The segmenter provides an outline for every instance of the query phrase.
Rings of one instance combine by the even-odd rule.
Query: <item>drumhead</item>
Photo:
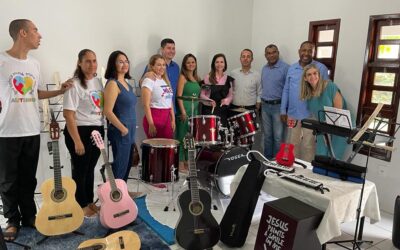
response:
[[[246,156],[248,151],[246,148],[240,147],[234,147],[226,149],[220,146],[215,146],[213,147],[207,147],[202,149],[199,153],[196,160],[198,171],[199,169],[198,176],[200,183],[204,186],[208,186],[210,183],[210,181],[214,182],[217,189],[223,194],[227,196],[230,194],[230,185],[236,173],[240,167],[244,165],[249,163]]]
[[[196,115],[198,116],[194,116],[191,118],[189,119],[200,118],[213,118],[220,119],[220,117],[215,115]]]
[[[173,139],[157,138],[153,138],[151,139],[146,139],[142,141],[142,144],[150,145],[151,147],[158,148],[173,148],[178,146],[179,145],[179,141]]]
[[[250,111],[243,112],[239,114],[229,117],[228,120],[233,120],[246,114],[250,114],[255,112],[252,110],[248,110]]]

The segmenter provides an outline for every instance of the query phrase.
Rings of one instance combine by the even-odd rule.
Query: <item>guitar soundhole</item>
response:
[[[57,202],[61,202],[65,200],[66,198],[66,193],[65,189],[61,189],[63,190],[53,190],[52,193],[52,197],[53,201]]]
[[[120,196],[122,196],[120,191],[118,190],[111,192],[111,199],[115,202],[119,201],[119,199],[120,201],[122,197]]]
[[[193,215],[197,216],[201,214],[202,214],[203,210],[203,204],[200,202],[191,202],[189,206],[190,211]]]

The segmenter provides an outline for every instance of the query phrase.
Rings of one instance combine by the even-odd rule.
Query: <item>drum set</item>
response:
[[[193,116],[194,110],[194,102],[202,101],[206,102],[209,100],[190,96],[182,96],[176,98],[192,102],[192,115],[188,121],[191,135],[193,136],[197,150],[196,165],[198,172],[197,176],[200,184],[204,187],[212,189],[214,187],[222,194],[226,196],[230,195],[230,184],[234,176],[240,167],[249,163],[246,154],[253,144],[255,135],[259,129],[256,119],[256,114],[253,110],[241,109],[233,109],[234,115],[228,118],[228,128],[221,126],[220,117],[213,115],[201,115]],[[145,182],[152,184],[157,183],[173,183],[179,179],[179,143],[177,140],[156,138],[144,140],[141,146],[142,150],[142,169],[141,179]]]

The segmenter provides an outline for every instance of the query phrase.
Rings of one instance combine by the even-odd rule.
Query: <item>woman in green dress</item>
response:
[[[301,86],[301,94],[300,99],[307,102],[308,109],[317,120],[325,121],[325,114],[320,117],[319,112],[324,109],[324,106],[333,107],[340,109],[347,109],[346,102],[336,84],[331,81],[322,80],[318,67],[314,64],[310,64],[305,67],[303,72]],[[331,135],[332,146],[336,159],[342,159],[346,149],[348,147],[346,138],[333,135]],[[330,153],[325,141],[322,135],[318,135],[317,140],[316,155],[332,156]]]
[[[188,54],[183,57],[182,63],[181,70],[178,82],[177,91],[177,97],[181,96],[186,96],[199,97],[200,93],[200,79],[197,73],[197,60],[195,56],[191,54]],[[187,100],[182,100],[177,98],[177,117],[178,117],[176,125],[177,127],[176,133],[176,137],[181,143],[179,155],[180,159],[179,169],[184,172],[188,170],[187,159],[187,152],[183,146],[183,138],[190,130],[189,126],[188,121],[191,116],[192,108],[191,106],[192,102]],[[198,115],[198,101],[194,101],[193,116]]]

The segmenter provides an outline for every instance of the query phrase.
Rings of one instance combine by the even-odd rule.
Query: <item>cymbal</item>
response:
[[[230,109],[233,111],[242,113],[250,110],[243,108],[233,108],[235,109]]]
[[[179,99],[187,101],[196,101],[211,102],[211,100],[198,97],[194,96],[177,96],[177,99]]]

